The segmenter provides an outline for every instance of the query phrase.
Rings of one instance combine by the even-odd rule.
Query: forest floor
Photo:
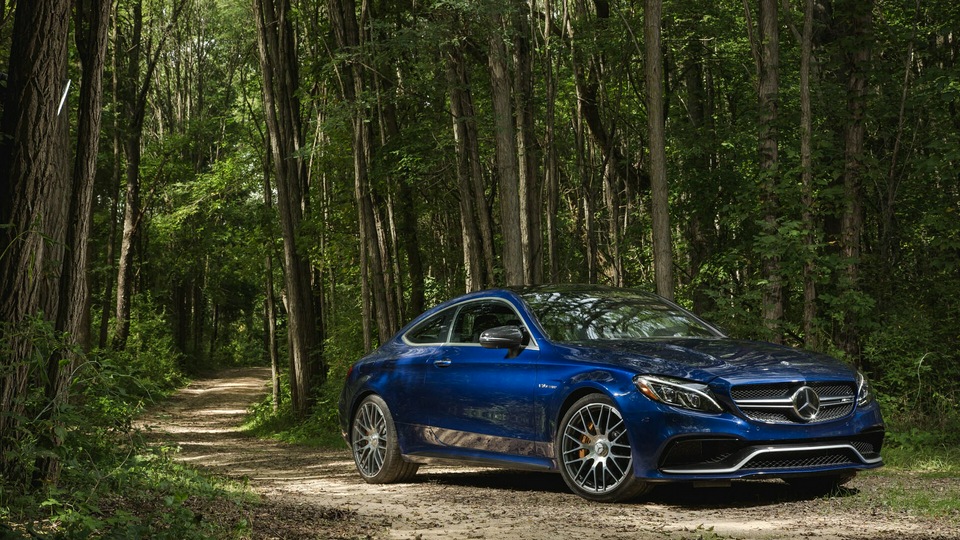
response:
[[[179,447],[178,460],[247,484],[262,499],[256,504],[188,500],[196,514],[234,529],[240,522],[250,538],[494,539],[498,540],[576,538],[581,539],[653,538],[674,540],[689,539],[960,539],[960,508],[951,516],[934,518],[905,511],[889,503],[892,494],[954,492],[960,487],[960,478],[931,478],[900,471],[861,474],[840,494],[818,498],[802,498],[781,481],[743,481],[724,488],[659,487],[640,501],[627,504],[595,504],[583,500],[569,492],[559,475],[452,467],[423,467],[412,484],[368,485],[360,479],[346,446],[341,450],[322,450],[253,438],[238,429],[250,405],[268,391],[269,369],[249,368],[221,372],[214,378],[199,379],[141,419],[151,441]]]

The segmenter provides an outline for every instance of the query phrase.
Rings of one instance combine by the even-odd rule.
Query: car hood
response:
[[[720,338],[705,339],[693,338],[669,338],[631,341],[610,341],[569,344],[570,350],[579,360],[617,365],[640,373],[673,376],[707,383],[718,377],[734,383],[760,378],[797,381],[813,378],[853,378],[854,370],[831,357],[821,354],[768,343]]]

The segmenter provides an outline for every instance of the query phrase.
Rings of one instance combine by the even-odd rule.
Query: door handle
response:
[[[434,361],[434,365],[437,367],[444,368],[449,367],[452,363],[453,362],[449,359],[442,359]]]

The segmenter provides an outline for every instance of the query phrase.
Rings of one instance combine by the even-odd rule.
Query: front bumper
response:
[[[883,431],[875,431],[860,436],[827,441],[807,441],[795,443],[756,443],[733,439],[710,439],[694,437],[673,441],[660,461],[659,469],[663,474],[688,475],[708,475],[713,477],[725,475],[742,476],[793,474],[800,472],[819,472],[849,468],[870,468],[882,466],[882,460],[879,451],[883,436]]]
[[[878,406],[874,403],[858,408],[851,414],[835,421],[816,424],[766,424],[727,413],[712,415],[684,411],[654,403],[655,411],[650,410],[651,402],[644,397],[626,398],[631,403],[621,403],[625,416],[640,421],[628,421],[628,428],[634,448],[634,472],[637,477],[653,481],[684,481],[723,480],[756,477],[785,477],[833,473],[848,470],[861,470],[881,467],[883,463],[880,454],[884,437],[884,427]]]

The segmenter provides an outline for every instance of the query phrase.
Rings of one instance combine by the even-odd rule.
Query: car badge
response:
[[[807,386],[803,386],[796,391],[791,399],[796,414],[798,418],[804,421],[813,421],[817,416],[820,409],[820,398],[815,390]]]

